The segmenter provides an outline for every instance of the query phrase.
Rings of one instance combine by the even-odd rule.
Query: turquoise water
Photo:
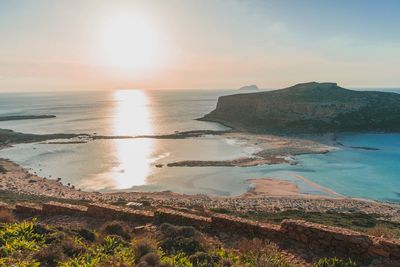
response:
[[[225,160],[250,155],[254,148],[241,146],[220,136],[206,136],[201,138],[178,140],[144,139],[112,140],[99,140],[83,144],[51,144],[39,143],[18,145],[0,151],[0,157],[13,160],[32,171],[50,179],[60,177],[65,183],[69,182],[83,189],[107,191],[122,190],[143,190],[152,191],[169,190],[191,194],[201,193],[223,195],[237,195],[245,192],[249,187],[248,179],[264,177],[271,177],[295,182],[305,194],[326,194],[322,191],[304,182],[298,175],[346,196],[366,198],[400,202],[400,134],[343,134],[338,136],[338,141],[342,144],[337,151],[326,154],[297,156],[298,165],[281,164],[242,168],[238,167],[194,167],[158,168],[154,165],[183,160]],[[208,129],[213,130],[224,130],[224,126],[215,123],[203,122],[195,120],[214,108],[219,96],[238,92],[230,90],[154,91],[130,90],[124,91],[65,93],[19,94],[2,94],[0,101],[0,115],[43,114],[53,114],[58,117],[53,119],[13,121],[0,122],[0,128],[4,128],[27,133],[95,133],[105,135],[124,135],[165,134],[177,131]],[[364,149],[359,147],[375,148]]]
[[[400,201],[400,134],[348,134],[339,136],[339,140],[346,147],[342,147],[339,151],[321,155],[307,155],[298,157],[301,162],[304,169],[313,170],[307,174],[307,178],[347,196],[377,199],[391,201]],[[376,148],[380,150],[366,150],[350,147],[367,147]]]

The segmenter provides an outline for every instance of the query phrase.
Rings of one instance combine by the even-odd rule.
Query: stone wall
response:
[[[281,231],[286,237],[296,241],[313,250],[328,251],[338,255],[347,256],[354,256],[362,258],[369,258],[379,256],[396,260],[400,260],[400,241],[388,240],[371,236],[361,233],[342,228],[334,227],[297,220],[284,220],[281,224]]]
[[[133,210],[133,209],[105,204],[88,204],[87,214],[88,216],[99,217],[109,219],[117,219],[128,220],[136,222],[150,222],[154,220],[154,213],[150,211],[138,210]]]
[[[30,203],[17,203],[15,207],[15,211],[16,213],[27,214],[38,215],[42,213],[42,207],[39,205],[34,204]]]
[[[164,222],[173,224],[178,225],[188,225],[193,226],[197,228],[208,228],[211,224],[212,220],[211,218],[183,212],[170,209],[166,209],[165,208],[161,209],[157,209],[156,213],[155,213],[158,222]]]
[[[128,220],[132,222],[145,223],[153,222],[156,223],[167,223],[192,226],[203,229],[210,229],[214,231],[229,233],[250,238],[255,238],[268,239],[272,241],[292,243],[314,251],[317,253],[327,253],[339,256],[362,258],[375,258],[379,257],[388,258],[398,261],[400,267],[400,241],[374,237],[361,233],[342,228],[334,227],[297,220],[285,220],[279,225],[258,222],[237,217],[221,214],[213,214],[209,217],[163,208],[159,208],[155,212],[143,210],[136,210],[129,208],[104,204],[90,204],[86,206],[73,205],[54,202],[49,202],[41,206],[28,203],[20,203],[15,205],[15,212],[36,215],[62,214],[97,217],[108,219]],[[0,209],[8,209],[9,206],[0,204]]]
[[[271,224],[266,223],[262,223],[255,221],[222,214],[215,214],[211,216],[211,222],[212,228],[218,230],[222,232],[230,232],[234,233],[251,238],[267,238],[272,240],[276,240],[282,237],[279,226]]]
[[[15,211],[15,206],[2,202],[0,202],[0,211]]]
[[[42,205],[42,212],[48,214],[57,214],[78,215],[86,215],[88,208],[85,206],[68,204],[66,203],[52,202],[54,201],[50,202],[49,202]]]

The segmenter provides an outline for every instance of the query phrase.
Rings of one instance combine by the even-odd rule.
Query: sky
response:
[[[336,82],[345,87],[376,88],[400,87],[400,0],[373,0],[270,0],[257,1],[253,0],[160,0],[132,1],[72,0],[0,0],[0,91],[34,91],[99,90],[130,88],[157,89],[205,89],[238,88],[244,85],[256,84],[261,88],[281,88],[302,82],[315,81],[327,81]]]

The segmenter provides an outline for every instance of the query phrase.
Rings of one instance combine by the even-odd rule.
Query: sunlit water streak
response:
[[[113,139],[112,144],[117,164],[108,171],[100,174],[96,174],[88,178],[80,185],[91,190],[112,189],[127,189],[136,186],[146,184],[146,180],[150,173],[151,155],[153,148],[153,139]],[[149,108],[149,99],[145,92],[141,90],[119,90],[114,93],[115,106],[113,120],[113,136],[135,136],[144,134],[148,135],[152,135],[152,126]]]

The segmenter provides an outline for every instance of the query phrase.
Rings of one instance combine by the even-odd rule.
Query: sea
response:
[[[167,163],[184,160],[227,160],[251,155],[255,148],[222,136],[208,135],[196,138],[176,139],[137,138],[133,139],[100,139],[84,143],[54,143],[42,142],[16,145],[0,150],[0,158],[6,158],[16,162],[32,172],[49,179],[61,178],[64,184],[69,183],[82,190],[108,192],[121,191],[171,191],[189,194],[207,194],[227,196],[240,195],[251,188],[250,179],[267,177],[295,182],[302,192],[308,194],[327,194],[324,190],[306,183],[300,176],[345,196],[393,202],[400,202],[400,134],[376,133],[366,134],[344,133],[337,136],[337,142],[341,144],[336,151],[325,154],[313,154],[296,156],[297,165],[281,164],[250,167],[165,167]],[[26,133],[44,134],[53,133],[84,133],[96,135],[125,136],[170,134],[179,131],[202,130],[228,130],[225,126],[215,123],[195,120],[214,109],[219,96],[238,93],[238,90],[145,90],[134,89],[90,92],[0,93],[0,116],[15,115],[56,115],[56,118],[45,119],[10,121],[0,121],[0,128]]]

